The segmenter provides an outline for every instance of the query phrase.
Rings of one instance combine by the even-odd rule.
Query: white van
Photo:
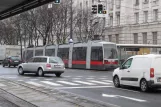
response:
[[[122,85],[134,86],[142,88],[141,89],[141,91],[148,91],[149,88],[161,88],[161,55],[154,55],[150,54],[148,55],[139,55],[133,56],[129,58],[118,68],[114,70],[113,75],[113,82],[115,86],[116,87],[120,87]]]

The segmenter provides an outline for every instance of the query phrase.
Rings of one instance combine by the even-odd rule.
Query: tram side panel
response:
[[[86,56],[87,52],[87,47],[73,47],[72,60],[72,68],[86,69],[86,58],[87,54]]]

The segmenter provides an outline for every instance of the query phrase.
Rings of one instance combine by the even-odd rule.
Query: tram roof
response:
[[[117,44],[117,47],[126,48],[161,48],[161,45],[157,45],[145,44]]]
[[[10,17],[14,15],[19,14],[23,12],[37,7],[53,1],[55,0],[1,0],[0,5],[0,20]]]

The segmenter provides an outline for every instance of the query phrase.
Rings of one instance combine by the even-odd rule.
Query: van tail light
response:
[[[46,68],[51,68],[51,64],[46,64]]]
[[[154,76],[154,68],[150,68],[150,78],[153,78]]]

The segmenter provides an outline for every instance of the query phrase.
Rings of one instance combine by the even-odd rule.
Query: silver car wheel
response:
[[[20,75],[23,75],[24,71],[23,73],[23,68],[21,67],[19,67],[18,71]]]
[[[146,81],[147,80],[142,80],[140,85],[141,91],[146,92],[148,89],[148,85]]]
[[[43,76],[43,70],[41,69],[38,70],[38,75],[41,76]]]

